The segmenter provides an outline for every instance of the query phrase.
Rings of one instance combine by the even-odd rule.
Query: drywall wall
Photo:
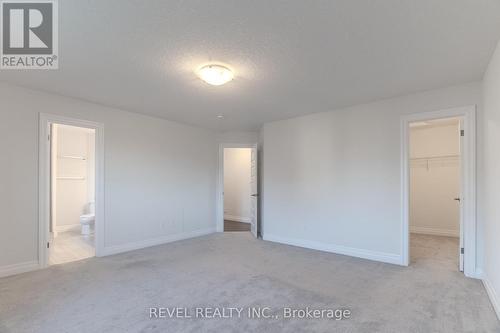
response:
[[[481,189],[480,194],[479,209],[484,212],[481,220],[484,224],[484,278],[485,284],[497,313],[500,319],[500,205],[500,149],[499,145],[500,141],[500,43],[496,49],[485,75],[483,84],[484,100],[484,114],[483,131],[478,133],[484,137],[485,164],[484,162],[481,172],[485,180],[485,186]]]
[[[2,213],[0,239],[0,266],[6,272],[32,267],[38,257],[38,140],[39,112],[55,114],[104,123],[105,167],[104,175],[105,199],[105,228],[104,232],[105,254],[113,253],[215,231],[215,186],[217,158],[216,136],[213,132],[168,121],[63,97],[30,90],[0,83],[0,132],[2,136],[0,143],[1,158],[0,169],[0,209]]]
[[[217,140],[219,143],[232,144],[255,144],[259,141],[259,137],[260,133],[251,131],[234,131],[232,132],[223,132],[217,134]],[[225,120],[220,120],[223,121]]]
[[[250,223],[250,215],[251,203],[250,199],[251,191],[250,181],[251,167],[251,148],[224,148],[224,219],[229,220]]]
[[[263,235],[264,239],[395,263],[402,263],[401,166],[401,115],[481,103],[481,83],[473,83],[465,85],[436,90],[292,119],[265,124],[263,128],[264,145],[263,174]]]
[[[455,119],[455,124],[443,126],[426,126],[412,127],[410,133],[410,231],[418,233],[459,237],[460,225],[460,209],[459,202],[453,199],[460,196],[460,164],[459,121]]]
[[[56,164],[55,176],[56,185],[54,192],[56,199],[54,222],[55,230],[59,232],[67,230],[69,228],[80,226],[79,219],[82,214],[87,213],[89,203],[95,201],[94,193],[95,183],[94,173],[95,165],[95,160],[92,155],[95,148],[91,147],[94,141],[95,131],[87,129],[70,126],[54,125],[52,133],[52,138],[56,140],[57,149],[55,153]]]

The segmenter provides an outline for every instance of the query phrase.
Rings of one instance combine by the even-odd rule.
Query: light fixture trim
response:
[[[222,85],[234,79],[234,74],[232,70],[224,65],[216,64],[209,64],[204,66],[203,66],[198,70],[198,74],[201,79],[207,83],[211,85],[218,86]]]

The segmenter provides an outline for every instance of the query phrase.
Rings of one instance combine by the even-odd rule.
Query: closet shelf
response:
[[[411,158],[410,161],[411,168],[425,168],[429,171],[431,168],[442,167],[458,166],[460,162],[460,155],[443,155],[441,156],[433,156],[425,157]]]
[[[87,178],[83,177],[75,177],[69,176],[67,177],[56,177],[57,180],[84,180]]]
[[[67,159],[71,159],[86,160],[86,157],[84,156],[80,156],[64,155],[58,155],[58,158]]]
[[[434,156],[422,157],[410,158],[410,160],[415,161],[434,160],[447,159],[458,158],[461,156],[459,155],[443,155],[441,156]]]

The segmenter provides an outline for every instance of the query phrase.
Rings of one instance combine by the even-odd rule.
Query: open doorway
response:
[[[224,232],[250,231],[251,227],[251,152],[251,148],[224,148]]]
[[[95,129],[52,123],[50,127],[50,217],[49,229],[50,235],[49,244],[49,265],[66,263],[95,256],[95,159]]]
[[[410,263],[422,263],[426,265],[447,265],[451,269],[463,271],[463,256],[462,209],[461,205],[462,189],[461,165],[463,146],[461,135],[463,127],[463,119],[458,117],[411,122],[409,136],[410,158]]]
[[[257,146],[252,144],[221,144],[219,155],[219,197],[218,230],[226,232],[251,232],[256,238],[258,233],[258,223],[257,219],[258,213],[258,191],[257,180],[258,174],[257,165]]]
[[[411,114],[402,117],[401,175],[402,211],[402,265],[420,264],[447,265],[452,269],[463,271],[467,277],[479,277],[481,273],[477,268],[476,217],[476,107],[473,105],[435,111]],[[442,241],[433,242],[437,239]]]
[[[40,113],[39,143],[39,267],[43,268],[54,264],[61,264],[90,257],[101,255],[104,244],[103,234],[104,226],[103,208],[104,204],[104,139],[104,126],[99,123],[49,114]]]

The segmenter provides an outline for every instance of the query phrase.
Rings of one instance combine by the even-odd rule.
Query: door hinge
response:
[[[47,248],[50,248],[50,244],[51,243],[47,242]]]
[[[465,135],[465,130],[461,129],[463,130],[460,130],[460,136],[464,137]]]
[[[464,248],[463,247],[460,249],[462,255],[463,253],[464,255]]]

